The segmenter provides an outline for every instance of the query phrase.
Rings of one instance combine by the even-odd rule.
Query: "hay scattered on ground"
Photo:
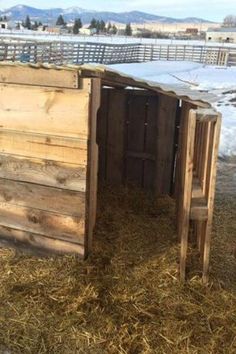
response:
[[[188,274],[188,281],[183,286],[179,283],[177,270],[178,248],[174,222],[174,204],[168,197],[155,201],[140,192],[122,189],[115,192],[111,189],[106,189],[100,197],[98,219],[95,238],[93,255],[85,262],[80,261],[75,257],[39,258],[24,255],[12,250],[0,249],[0,353],[66,353],[107,354],[170,353],[236,353],[236,261],[235,257],[236,211],[236,200],[218,198],[217,203],[213,240],[211,282],[207,288],[202,285],[197,266]]]

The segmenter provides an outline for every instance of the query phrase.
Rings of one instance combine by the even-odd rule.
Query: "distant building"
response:
[[[57,35],[63,34],[67,34],[69,32],[67,28],[60,26],[52,26],[51,28],[49,25],[46,29],[47,32],[54,34],[59,34]]]
[[[24,26],[23,21],[15,21],[12,27],[10,28],[14,29],[19,30],[24,30],[25,29]]]
[[[97,30],[94,28],[81,28],[79,31],[79,33],[83,35],[87,35],[89,36],[93,35],[97,33]]]
[[[186,28],[186,32],[185,30],[186,34],[193,35],[198,35],[198,29],[196,28]]]
[[[73,30],[74,24],[74,22],[70,22],[66,24],[66,26],[69,30]]]
[[[37,30],[40,32],[42,32],[47,31],[48,27],[48,25],[41,24],[43,25],[38,26]]]
[[[230,28],[225,27],[222,27],[218,28],[209,28],[206,33],[206,37],[207,41],[219,42],[232,43],[236,43],[236,27],[228,27]]]
[[[9,29],[9,21],[5,20],[7,21],[3,20],[5,21],[0,21],[0,29]]]

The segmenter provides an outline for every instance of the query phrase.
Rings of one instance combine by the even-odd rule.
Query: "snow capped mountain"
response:
[[[89,10],[82,9],[84,8],[76,7],[69,7],[71,8],[64,9],[62,13],[66,15],[67,14],[82,14],[88,11]]]
[[[20,4],[12,7],[8,9],[1,11],[0,9],[0,15],[5,15],[11,18],[11,20],[24,20],[28,14],[32,20],[39,20],[49,22],[54,22],[61,13],[67,22],[75,19],[76,17],[80,17],[83,23],[87,23],[91,21],[91,19],[95,17],[97,20],[101,20],[121,23],[146,23],[150,22],[173,23],[180,23],[187,22],[192,23],[211,22],[209,21],[197,18],[191,18],[179,19],[155,15],[142,12],[138,11],[124,12],[118,13],[114,12],[100,11],[87,10],[79,7],[70,7],[66,9],[59,8],[45,9],[39,9],[32,7]]]

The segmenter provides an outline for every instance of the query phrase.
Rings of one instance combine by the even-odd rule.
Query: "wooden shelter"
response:
[[[220,126],[220,116],[210,105],[213,96],[180,87],[161,85],[128,77],[104,67],[86,66],[71,66],[63,67],[1,63],[0,68],[0,236],[3,242],[59,253],[75,253],[85,257],[91,252],[93,230],[96,220],[97,181],[101,180],[112,185],[118,185],[131,182],[158,195],[168,194],[175,198],[177,208],[176,219],[181,245],[180,268],[181,279],[185,278],[186,263],[189,229],[191,223],[197,238],[203,266],[203,278],[207,280],[215,185]]]

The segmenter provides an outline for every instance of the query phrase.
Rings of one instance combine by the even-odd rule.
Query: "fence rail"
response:
[[[138,63],[142,62],[163,60],[174,61],[192,61],[211,65],[230,66],[236,66],[236,48],[230,48],[216,46],[196,45],[183,45],[167,44],[165,45],[136,43],[132,44],[118,44],[87,42],[47,42],[16,40],[10,41],[0,41],[0,61],[17,61],[35,63],[39,62],[48,63],[53,63],[58,65],[67,64],[99,63],[104,64],[133,63]]]

